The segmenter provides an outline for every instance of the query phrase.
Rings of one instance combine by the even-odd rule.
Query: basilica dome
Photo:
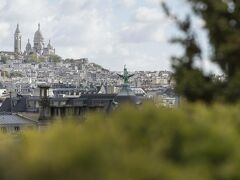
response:
[[[43,35],[42,34],[40,30],[40,24],[38,24],[38,29],[35,33],[34,38],[34,43],[43,43],[44,41]]]
[[[31,50],[31,48],[32,48],[29,40],[28,38],[28,42],[26,46],[26,50]]]
[[[49,39],[49,42],[47,46],[48,49],[53,49],[53,45],[52,47],[51,42]]]

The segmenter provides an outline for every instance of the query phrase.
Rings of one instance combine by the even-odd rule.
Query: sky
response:
[[[56,49],[56,53],[64,58],[87,58],[92,62],[99,64],[108,69],[113,70],[121,70],[126,63],[130,70],[171,70],[171,63],[170,58],[173,54],[178,55],[182,53],[182,48],[178,46],[170,44],[169,39],[179,33],[173,22],[165,16],[160,6],[160,0],[33,0],[0,0],[0,50],[4,50],[13,51],[13,36],[17,23],[19,23],[22,36],[22,45],[24,50],[28,39],[29,38],[32,43],[34,34],[37,29],[37,24],[41,22],[41,30],[47,44],[49,38]],[[184,0],[167,0],[170,7],[179,17],[184,16],[190,9]],[[206,40],[206,34],[200,32],[200,41],[202,41],[203,47],[207,49]],[[199,20],[196,24],[196,29],[200,29],[203,23]],[[209,65],[206,61],[204,66],[208,67]]]

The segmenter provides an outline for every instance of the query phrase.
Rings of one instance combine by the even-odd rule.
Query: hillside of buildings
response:
[[[24,57],[19,59],[3,52],[0,52],[0,71],[1,87],[0,98],[9,97],[9,93],[11,92],[13,96],[19,95],[34,96],[39,96],[39,91],[38,86],[42,84],[49,84],[52,88],[52,96],[62,95],[63,96],[79,96],[83,93],[104,94],[111,94],[118,93],[123,82],[119,75],[123,72],[111,71],[95,63],[90,62],[87,58],[77,59],[63,59],[56,55],[52,55],[45,58],[34,56],[35,60],[30,60]],[[135,94],[149,98],[159,99],[161,97],[165,97],[166,101],[170,101],[170,105],[176,105],[176,95],[174,92],[174,81],[172,78],[172,73],[168,71],[140,71],[130,72],[135,75],[128,81]]]

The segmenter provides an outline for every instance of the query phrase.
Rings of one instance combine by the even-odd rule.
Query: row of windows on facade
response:
[[[0,131],[3,133],[7,133],[8,131],[7,127],[0,127]],[[20,130],[21,130],[19,126],[14,126],[13,130],[15,131],[13,132],[20,132]]]

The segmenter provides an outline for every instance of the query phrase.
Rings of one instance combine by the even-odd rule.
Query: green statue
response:
[[[124,67],[124,71],[123,75],[118,74],[120,78],[121,77],[124,81],[124,84],[128,84],[129,83],[129,79],[135,75],[133,74],[129,74],[128,70],[127,72],[126,64]]]

